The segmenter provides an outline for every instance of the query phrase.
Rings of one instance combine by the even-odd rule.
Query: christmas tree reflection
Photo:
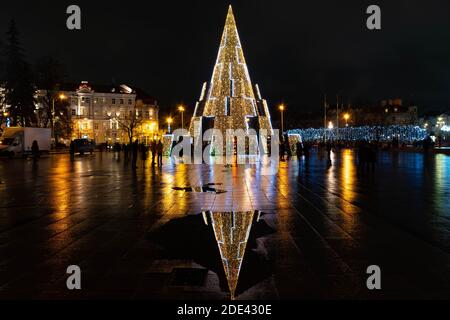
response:
[[[232,299],[234,299],[237,285],[241,268],[245,254],[247,244],[254,219],[259,220],[260,216],[260,211],[252,211],[248,212],[220,212],[216,213],[210,212],[204,212],[203,216],[206,224],[212,226],[220,253],[220,254]]]

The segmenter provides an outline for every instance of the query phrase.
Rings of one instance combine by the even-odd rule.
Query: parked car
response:
[[[57,143],[55,146],[55,150],[63,150],[67,149],[67,145],[63,143]]]
[[[87,140],[89,139],[78,139],[74,140],[74,149],[75,153],[80,153],[78,154],[83,155],[86,153],[88,153],[93,154],[93,153],[95,150],[95,143],[92,141]]]

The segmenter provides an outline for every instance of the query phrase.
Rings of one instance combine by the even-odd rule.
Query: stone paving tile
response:
[[[274,176],[260,176],[258,166],[241,166],[225,169],[220,166],[192,165],[165,165],[162,170],[152,169],[150,165],[142,166],[134,173],[121,162],[113,161],[110,154],[80,157],[73,164],[65,154],[40,160],[36,167],[29,161],[0,159],[0,178],[4,182],[0,196],[0,298],[73,299],[229,299],[218,248],[213,236],[211,243],[200,242],[195,249],[181,255],[173,250],[202,237],[208,228],[199,214],[203,211],[219,212],[260,210],[269,214],[262,217],[276,231],[265,235],[254,225],[251,230],[249,241],[253,247],[246,252],[239,282],[238,299],[353,299],[450,298],[450,221],[448,217],[450,186],[449,174],[441,169],[450,167],[449,157],[437,155],[431,168],[424,170],[416,164],[421,162],[422,154],[398,154],[397,166],[392,165],[391,153],[382,154],[375,174],[357,171],[353,151],[345,150],[333,158],[334,164],[330,169],[313,155],[309,167],[294,160],[280,164],[280,171]],[[207,270],[203,285],[173,285],[174,269]],[[148,237],[177,219],[189,229],[167,234],[170,239],[169,248],[155,242]],[[66,267],[74,263],[82,268],[82,291],[66,290]],[[368,291],[365,284],[367,278],[366,269],[371,263],[382,267],[382,291]],[[226,190],[223,194],[181,192],[171,188],[183,186],[201,186],[208,183],[222,183],[216,188]],[[186,217],[192,217],[188,225]]]

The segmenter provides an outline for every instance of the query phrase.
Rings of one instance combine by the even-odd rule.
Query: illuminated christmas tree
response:
[[[205,131],[212,128],[221,130],[225,138],[226,129],[253,129],[258,132],[262,129],[266,129],[268,135],[272,134],[272,127],[268,108],[266,100],[262,99],[258,86],[253,86],[250,78],[231,5],[228,12],[217,59],[210,83],[204,84],[199,102],[197,102],[190,128],[192,134],[197,137],[201,137]]]

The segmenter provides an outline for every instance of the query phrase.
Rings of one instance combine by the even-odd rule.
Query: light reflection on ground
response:
[[[196,217],[191,226],[189,218],[201,212],[253,212],[257,210],[270,213],[277,233],[256,237],[251,246],[247,244],[246,256],[240,269],[236,299],[288,298],[396,298],[449,297],[450,280],[450,219],[450,157],[443,155],[379,152],[377,168],[372,172],[357,168],[355,153],[350,149],[333,155],[333,166],[329,168],[314,152],[308,164],[295,160],[281,163],[277,175],[261,175],[258,163],[228,167],[200,165],[167,165],[161,169],[139,162],[137,172],[107,153],[77,158],[72,164],[67,155],[54,155],[35,164],[31,161],[0,159],[0,297],[82,298],[105,297],[220,299],[227,298],[227,287],[234,288],[235,276],[228,285],[222,263],[218,257],[217,238],[223,242],[222,254],[235,252],[226,248],[225,234],[210,234],[201,239],[193,237],[202,234],[191,231],[204,229],[204,219]],[[153,241],[147,239],[148,232],[166,225],[178,219],[183,219],[164,244],[192,244],[192,251],[175,259],[163,255]],[[201,287],[178,287],[171,284],[172,271],[178,268],[207,268],[206,279]],[[65,268],[71,264],[80,264],[86,275],[86,290],[75,295],[65,292]],[[385,290],[379,294],[365,291],[365,268],[374,262],[381,265],[385,275]],[[204,186],[212,182],[225,193],[205,192],[182,192],[172,189],[181,186]],[[212,242],[208,255],[194,256],[197,249],[205,246]],[[256,265],[274,264],[255,278]],[[229,227],[232,221],[228,215],[221,223]],[[118,278],[122,284],[117,287],[111,286]],[[234,262],[230,270],[239,270]]]

